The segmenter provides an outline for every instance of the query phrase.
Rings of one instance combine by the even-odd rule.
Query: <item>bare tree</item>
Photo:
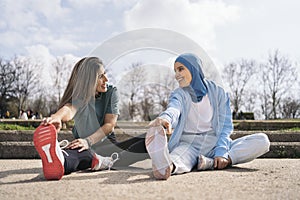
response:
[[[125,75],[124,79],[127,81],[122,86],[122,90],[121,95],[126,98],[121,100],[125,101],[127,99],[128,102],[127,105],[128,112],[130,119],[134,119],[134,118],[137,113],[138,109],[138,105],[136,101],[135,100],[138,93],[138,92],[137,88],[141,87],[141,86],[145,80],[145,70],[141,65],[143,64],[139,62],[135,62],[137,63],[132,63],[127,69],[129,72]]]
[[[256,107],[257,100],[258,94],[257,96],[257,91],[252,91],[247,89],[244,94],[244,101],[248,103],[243,104],[245,105],[246,112],[247,111],[255,112],[257,110]]]
[[[151,116],[153,112],[154,103],[154,99],[150,91],[151,91],[151,86],[149,85],[144,85],[140,87],[137,94],[137,101],[139,106],[140,114],[141,114],[142,120],[147,121],[151,121]]]
[[[8,101],[13,97],[14,91],[13,85],[16,79],[16,70],[14,66],[8,61],[6,61],[1,58],[0,59],[0,115],[3,116],[4,112],[8,109],[7,106]]]
[[[157,114],[158,114],[167,108],[168,103],[168,99],[170,95],[171,90],[164,85],[160,84],[154,84],[151,86],[151,90],[149,91],[153,97],[154,99],[154,104],[158,106],[158,108],[156,110]]]
[[[162,78],[159,83],[155,83],[151,84],[148,85],[149,91],[153,100],[153,113],[151,114],[152,118],[156,116],[163,111],[167,109],[168,104],[169,100],[169,97],[171,93],[178,85],[173,74],[171,75],[168,73],[162,77]]]
[[[223,75],[223,79],[226,81],[230,88],[232,92],[231,97],[231,103],[233,106],[234,111],[237,113],[240,109],[242,105],[246,103],[244,99],[245,89],[251,78],[256,72],[256,63],[254,60],[250,60],[242,59],[242,60],[228,64],[224,69]]]
[[[300,112],[300,101],[298,101],[294,99],[290,98],[287,98],[283,100],[282,111],[283,117],[286,118],[296,118]]]
[[[175,78],[175,75],[171,75],[167,74],[164,79],[163,86],[159,88],[160,90],[160,92],[158,92],[159,96],[159,102],[162,107],[162,111],[166,110],[168,104],[168,100],[171,93],[178,85],[178,84]]]
[[[69,75],[70,75],[71,71],[71,64],[67,61],[66,57],[57,57],[52,66],[53,66],[54,72],[51,77],[54,82],[53,85],[55,89],[57,96],[57,102],[60,102],[64,90],[67,84]]]
[[[263,72],[262,81],[264,85],[264,91],[263,95],[264,101],[261,103],[267,120],[270,117],[275,119],[278,118],[279,106],[283,96],[287,96],[291,87],[295,83],[297,76],[295,67],[291,63],[289,59],[281,55],[278,50],[275,50],[274,53],[269,54],[269,57],[267,62],[261,65],[261,71]],[[270,107],[270,111],[268,111],[268,107]]]
[[[50,112],[48,102],[49,101],[48,99],[52,97],[46,92],[46,88],[40,87],[37,89],[40,91],[36,97],[32,100],[29,103],[29,107],[34,111],[40,116],[48,116]]]
[[[16,79],[14,83],[15,94],[13,95],[16,97],[18,106],[18,110],[25,109],[28,99],[34,95],[37,91],[38,82],[37,73],[40,69],[40,65],[34,62],[28,58],[15,57],[12,62],[16,70]]]
[[[271,111],[270,106],[271,102],[270,101],[271,98],[269,93],[268,92],[267,87],[267,83],[264,81],[262,82],[263,88],[262,92],[260,92],[261,105],[262,113],[263,114],[265,119],[269,119],[271,114],[270,109]],[[261,75],[261,80],[266,80],[267,74],[268,72],[264,70]]]
[[[157,115],[161,112],[167,109],[170,93],[172,92],[174,88],[167,87],[166,85],[162,84],[153,84],[155,85],[151,85],[151,90],[150,88],[149,92],[153,98],[153,103],[155,107],[154,108],[154,112],[153,114]]]
[[[119,105],[120,113],[120,117],[119,115],[118,120],[129,120],[131,119],[129,114],[128,103],[129,102],[121,101],[120,101]]]

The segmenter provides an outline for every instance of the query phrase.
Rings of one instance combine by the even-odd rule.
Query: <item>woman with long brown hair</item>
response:
[[[114,128],[116,124],[119,113],[118,104],[118,95],[117,88],[107,83],[108,79],[102,61],[96,57],[86,57],[77,62],[73,69],[66,89],[59,105],[58,111],[49,117],[43,119],[42,123],[36,130],[34,134],[34,144],[42,160],[44,175],[46,179],[50,180],[52,179],[57,180],[61,179],[64,174],[69,174],[75,171],[88,169],[95,170],[99,170],[110,169],[114,163],[118,166],[127,166],[137,161],[144,159],[148,157],[144,142],[144,136],[137,137],[121,142],[117,142],[114,133]],[[75,123],[72,132],[75,139],[62,150],[57,140],[57,134],[61,128],[62,122],[66,122],[73,119]]]

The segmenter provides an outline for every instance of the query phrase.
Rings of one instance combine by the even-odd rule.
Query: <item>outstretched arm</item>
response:
[[[58,132],[59,132],[62,126],[62,121],[65,122],[69,121],[70,120],[75,116],[77,109],[73,106],[70,104],[66,104],[55,113],[50,116],[43,119],[41,124],[45,125],[52,124],[56,127],[57,131]]]
[[[156,119],[151,122],[150,122],[149,126],[157,126],[162,125],[167,130],[167,134],[171,134],[172,130],[172,126],[173,128],[175,127],[177,123],[181,112],[182,106],[182,100],[180,100],[181,98],[173,92],[170,96],[168,105],[167,109],[160,114]]]

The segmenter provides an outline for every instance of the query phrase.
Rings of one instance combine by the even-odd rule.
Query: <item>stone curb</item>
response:
[[[19,142],[13,141],[15,142],[0,142],[0,158],[3,159],[30,159],[39,158],[39,156],[37,152],[34,147],[33,142]],[[260,157],[263,158],[300,158],[300,142],[271,142],[270,151],[262,156]]]
[[[256,133],[266,133],[268,136],[271,142],[300,142],[300,132],[293,132],[271,131],[234,131],[231,136],[232,139],[236,139],[243,136],[250,135]],[[32,141],[34,131],[30,130],[26,131],[8,130],[6,131],[0,130],[0,142],[5,141]],[[115,129],[115,133],[117,138],[122,140],[131,136],[137,136],[146,133],[147,129]],[[66,139],[70,141],[74,138],[71,131],[60,131],[58,135],[58,140],[60,141]]]
[[[34,131],[0,131],[0,158],[11,159],[26,159],[39,158],[39,156],[34,148],[32,140]],[[300,158],[300,132],[288,132],[284,133],[279,131],[260,131],[266,133],[270,139],[271,143],[270,151],[261,157],[264,158]],[[131,136],[135,136],[146,132],[146,129],[116,129],[115,132],[118,140],[123,140]],[[231,136],[232,140],[240,137],[259,132],[257,131],[235,131]],[[61,131],[58,135],[59,141],[66,139],[70,141],[74,138],[73,137],[71,131]]]

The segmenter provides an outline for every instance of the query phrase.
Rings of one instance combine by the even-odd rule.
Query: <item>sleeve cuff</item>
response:
[[[172,123],[172,121],[170,117],[167,115],[163,114],[158,117],[166,120],[171,123]]]
[[[221,147],[217,148],[216,148],[214,157],[222,157],[228,159],[229,155],[226,149]]]

